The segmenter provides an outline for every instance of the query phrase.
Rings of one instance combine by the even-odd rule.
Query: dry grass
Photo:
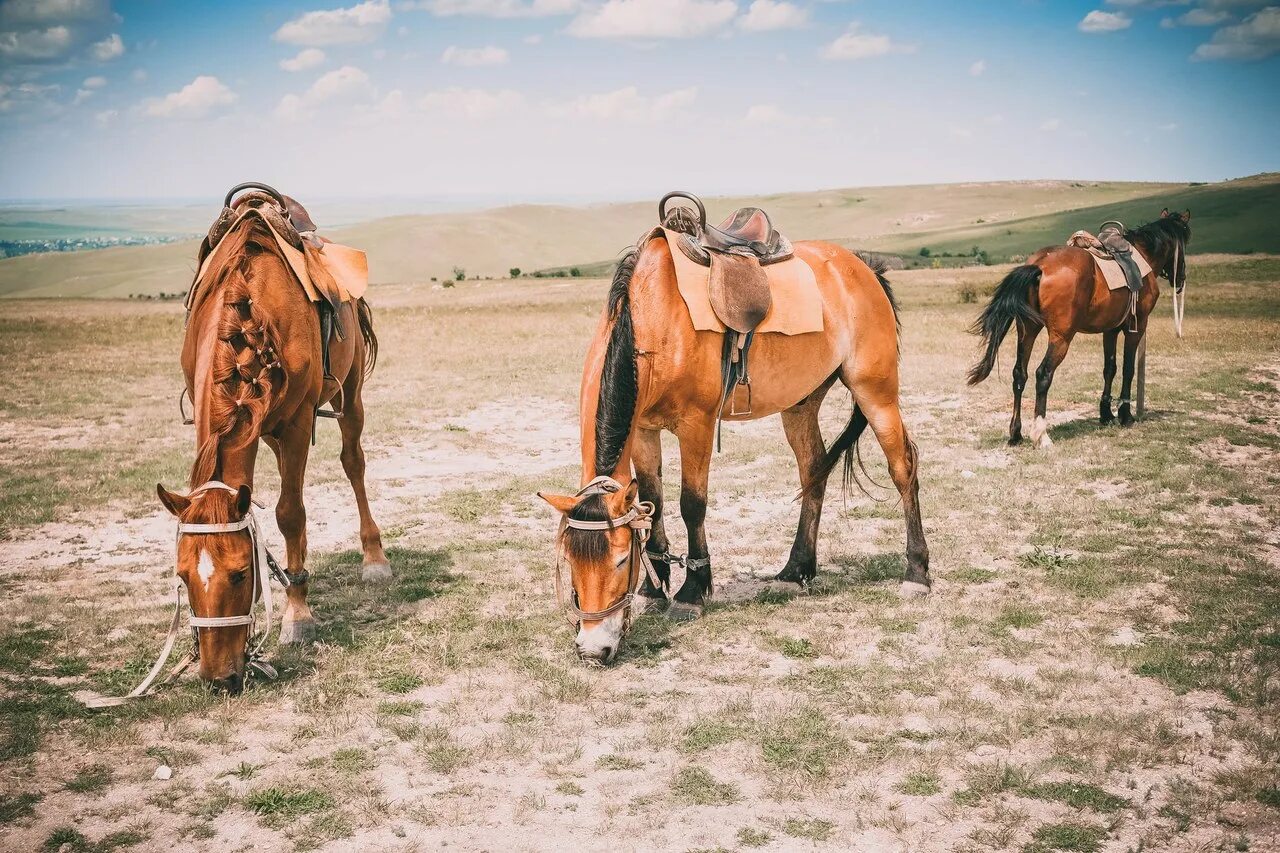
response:
[[[552,520],[531,492],[576,480],[575,398],[580,359],[603,298],[603,283],[466,283],[451,290],[381,287],[372,294],[385,355],[369,390],[371,491],[398,576],[389,590],[360,584],[354,513],[336,456],[336,430],[322,426],[307,497],[320,645],[276,652],[281,677],[228,702],[186,681],[145,703],[89,716],[67,694],[78,685],[125,690],[149,665],[166,617],[173,531],[150,491],[155,481],[182,482],[191,439],[175,418],[180,309],[154,305],[12,302],[0,324],[0,349],[12,376],[0,398],[0,516],[4,523],[0,577],[12,614],[0,633],[0,845],[7,849],[298,848],[606,849],[624,839],[643,849],[849,848],[935,850],[1269,849],[1280,846],[1280,635],[1275,530],[1280,499],[1280,263],[1218,259],[1193,266],[1187,338],[1173,341],[1162,310],[1150,341],[1150,419],[1128,431],[1094,425],[1101,361],[1097,339],[1078,339],[1052,390],[1053,449],[1006,449],[1007,377],[967,390],[961,376],[973,350],[959,288],[987,286],[1001,270],[930,271],[894,277],[904,308],[904,412],[922,452],[922,500],[937,586],[927,601],[898,600],[903,524],[896,504],[832,497],[824,520],[819,581],[805,596],[776,596],[763,583],[783,564],[797,515],[794,465],[776,421],[729,427],[713,469],[709,532],[719,595],[702,621],[676,628],[660,618],[641,618],[620,663],[606,670],[581,668],[549,594]],[[128,391],[99,392],[101,372],[129,375]],[[835,394],[823,420],[830,432],[848,413]],[[277,486],[264,463],[257,488],[271,501]],[[175,770],[168,782],[151,779],[160,762]]]

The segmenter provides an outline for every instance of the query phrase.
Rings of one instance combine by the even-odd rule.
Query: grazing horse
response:
[[[1185,285],[1185,246],[1190,238],[1190,211],[1171,213],[1165,208],[1158,219],[1123,235],[1147,259],[1152,271],[1145,276],[1131,316],[1131,292],[1127,289],[1111,290],[1089,251],[1069,245],[1043,248],[1006,276],[970,331],[984,338],[985,356],[968,372],[968,385],[980,383],[991,374],[1001,344],[1011,326],[1016,323],[1018,347],[1013,373],[1013,413],[1009,430],[1009,444],[1016,445],[1022,441],[1021,399],[1033,346],[1042,328],[1048,331],[1047,351],[1036,373],[1036,405],[1031,437],[1041,447],[1051,446],[1046,417],[1047,397],[1056,369],[1064,359],[1074,336],[1080,332],[1103,334],[1104,352],[1103,390],[1100,400],[1100,424],[1107,425],[1116,419],[1111,410],[1111,391],[1116,369],[1117,337],[1123,332],[1125,337],[1123,374],[1118,416],[1123,427],[1134,421],[1129,400],[1137,350],[1159,296],[1158,276],[1167,277],[1179,294]]]
[[[646,238],[623,255],[615,272],[603,315],[588,351],[581,384],[580,423],[583,491],[575,495],[538,494],[562,515],[557,564],[567,563],[572,586],[577,650],[582,660],[602,664],[614,659],[629,621],[633,593],[649,605],[664,603],[672,562],[686,566],[686,578],[670,604],[670,619],[696,619],[712,592],[712,575],[705,528],[709,470],[718,413],[726,420],[749,420],[779,414],[796,459],[802,491],[799,524],[790,555],[776,579],[802,587],[817,575],[816,541],[827,478],[843,457],[848,478],[856,441],[869,423],[884,451],[905,511],[908,549],[903,594],[923,594],[929,590],[928,552],[918,504],[917,453],[900,416],[897,311],[887,280],[850,250],[824,242],[796,242],[793,255],[813,270],[822,301],[822,331],[796,335],[758,334],[751,348],[751,413],[735,413],[724,397],[724,332],[696,331],[679,289],[669,241]],[[663,521],[660,433],[665,429],[677,435],[681,472],[680,512],[688,531],[688,556],[672,557]],[[850,390],[854,400],[851,419],[831,447],[825,447],[817,416],[824,397],[837,380]]]
[[[203,624],[221,617],[224,624],[197,628],[200,678],[234,694],[243,687],[250,637],[246,614],[252,613],[255,596],[269,593],[258,579],[254,528],[230,530],[252,524],[251,490],[260,437],[274,451],[282,480],[275,518],[287,544],[287,597],[280,642],[302,642],[316,621],[306,601],[308,588],[304,477],[318,406],[341,392],[344,405],[339,424],[342,440],[341,461],[354,491],[359,513],[365,580],[391,576],[378,528],[370,514],[365,488],[365,459],[361,441],[364,418],[361,386],[376,362],[377,346],[370,308],[362,298],[339,304],[335,321],[350,332],[330,345],[328,370],[337,383],[326,383],[319,314],[292,270],[271,229],[284,230],[283,239],[302,245],[281,203],[270,211],[274,227],[263,216],[241,215],[215,245],[203,241],[197,262],[202,266],[213,253],[190,305],[181,362],[193,408],[197,450],[190,476],[190,495],[177,494],[157,485],[160,501],[180,522],[177,549],[177,574],[185,584],[191,613]],[[275,204],[283,198],[273,192],[242,197],[234,210]]]

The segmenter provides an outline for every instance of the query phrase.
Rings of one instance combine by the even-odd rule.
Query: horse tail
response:
[[[983,358],[968,371],[968,385],[974,385],[986,379],[992,371],[1002,342],[1014,321],[1034,326],[1043,324],[1043,319],[1038,310],[1031,304],[1032,289],[1038,287],[1042,276],[1042,269],[1033,263],[1017,267],[1011,271],[997,287],[990,301],[968,331],[983,338],[986,349]]]
[[[365,344],[365,351],[364,374],[366,378],[372,374],[377,360],[379,345],[373,326],[372,311],[365,298],[359,298],[357,302],[357,312],[360,331]]]
[[[843,488],[847,494],[851,483],[856,483],[866,493],[854,472],[854,459],[856,455],[860,468],[862,464],[860,455],[857,451],[858,440],[868,424],[868,420],[859,406],[855,403],[848,424],[827,450],[821,462],[811,471],[802,491],[806,495],[812,495],[815,491],[826,483],[836,466],[843,460]]]

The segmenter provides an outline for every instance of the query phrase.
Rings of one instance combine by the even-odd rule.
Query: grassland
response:
[[[828,239],[853,247],[916,256],[926,246],[935,254],[969,255],[977,245],[993,260],[1005,260],[1039,246],[1062,241],[1078,228],[1094,229],[1105,219],[1148,222],[1166,205],[1192,208],[1196,227],[1192,251],[1280,253],[1280,232],[1273,227],[1273,211],[1280,207],[1280,175],[1264,175],[1207,185],[1074,181],[1032,181],[858,188],[752,197],[707,199],[710,217],[716,222],[735,207],[751,203],[766,207],[779,227],[793,239]],[[596,275],[656,220],[655,199],[641,202],[580,207],[524,205],[477,212],[385,217],[339,229],[325,228],[329,237],[366,250],[371,258],[371,279],[378,283],[424,283],[453,277],[457,267],[469,277],[507,277],[509,270],[579,269]],[[194,242],[0,260],[0,297],[121,297],[182,291],[191,278]],[[220,200],[211,198],[202,224],[213,220]],[[973,263],[971,258],[939,263]]]
[[[783,564],[798,512],[794,465],[776,420],[729,427],[713,467],[709,533],[718,593],[704,620],[676,627],[658,617],[640,618],[621,660],[608,670],[582,668],[550,596],[553,518],[532,492],[575,483],[575,396],[581,357],[604,296],[603,281],[464,282],[451,290],[401,284],[372,290],[383,355],[368,392],[371,494],[398,575],[388,590],[360,584],[354,509],[336,457],[335,430],[322,425],[307,494],[319,644],[273,653],[282,677],[228,701],[185,681],[142,704],[90,715],[69,697],[74,689],[127,690],[151,662],[168,616],[173,529],[150,489],[184,481],[191,437],[177,419],[179,306],[115,301],[10,301],[0,317],[0,355],[9,367],[0,400],[0,580],[8,605],[0,639],[0,848],[28,850],[440,849],[852,850],[1267,850],[1280,848],[1280,439],[1280,261],[1264,258],[1194,257],[1186,338],[1174,339],[1163,303],[1149,342],[1149,418],[1131,429],[1095,426],[1101,359],[1097,338],[1078,339],[1055,382],[1050,409],[1056,444],[1047,451],[1006,447],[1008,374],[972,390],[961,383],[974,344],[962,330],[977,309],[960,294],[992,286],[1003,268],[902,272],[893,278],[903,305],[903,406],[922,456],[922,500],[937,586],[927,601],[899,601],[903,519],[894,501],[830,497],[821,538],[819,583],[805,596],[778,595],[765,582]],[[847,417],[847,401],[833,394],[823,415],[828,435]],[[278,487],[264,463],[258,488],[270,503]],[[881,456],[869,443],[865,455],[877,480]]]

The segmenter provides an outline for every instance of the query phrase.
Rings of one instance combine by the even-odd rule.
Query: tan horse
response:
[[[1041,329],[1048,330],[1047,350],[1036,374],[1035,418],[1030,436],[1041,448],[1052,445],[1047,424],[1047,397],[1056,370],[1064,359],[1076,333],[1103,333],[1104,356],[1103,387],[1099,408],[1101,425],[1115,421],[1111,408],[1111,390],[1116,371],[1117,336],[1125,335],[1123,378],[1117,417],[1124,427],[1133,423],[1130,396],[1138,346],[1145,335],[1150,314],[1160,297],[1159,276],[1174,283],[1175,293],[1181,293],[1186,283],[1185,246],[1190,238],[1190,211],[1170,213],[1166,207],[1158,219],[1124,235],[1151,267],[1137,296],[1135,317],[1130,318],[1130,290],[1111,290],[1089,251],[1071,246],[1044,247],[1007,275],[970,331],[982,337],[986,353],[968,373],[968,385],[978,384],[991,374],[1001,344],[1011,326],[1016,324],[1018,345],[1013,374],[1013,412],[1009,429],[1009,444],[1016,445],[1022,441],[1021,397],[1027,380],[1027,366]]]
[[[696,618],[712,592],[712,575],[704,526],[715,423],[722,400],[723,333],[696,331],[678,289],[670,247],[664,239],[651,239],[627,252],[619,263],[600,324],[588,351],[581,387],[582,483],[607,475],[617,482],[575,496],[539,494],[565,517],[565,527],[557,545],[569,569],[578,617],[577,650],[584,660],[605,664],[615,656],[630,615],[630,584],[645,578],[639,596],[660,603],[665,596],[648,575],[631,565],[631,543],[638,532],[622,522],[611,529],[590,529],[593,523],[626,517],[631,508],[654,506],[648,552],[659,586],[667,587],[672,562],[685,562],[686,578],[670,606],[673,619]],[[779,413],[798,464],[803,491],[799,525],[789,559],[776,578],[803,586],[817,574],[816,540],[827,478],[843,456],[846,462],[862,430],[870,423],[887,457],[891,474],[902,498],[907,524],[907,565],[903,591],[911,595],[929,591],[928,554],[918,506],[917,455],[899,413],[898,333],[895,307],[887,282],[852,252],[826,242],[796,242],[795,255],[813,269],[823,298],[823,332],[798,335],[760,334],[751,349],[752,411],[749,417],[733,417],[725,404],[725,419],[756,419]],[[662,519],[660,431],[674,432],[680,447],[682,489],[679,509],[689,534],[687,559],[672,557]],[[850,422],[828,450],[817,422],[821,401],[837,379],[851,391],[855,404]]]
[[[198,261],[215,252],[189,314],[181,361],[194,411],[197,453],[190,476],[191,494],[184,496],[156,486],[161,501],[183,524],[221,525],[241,521],[249,511],[259,437],[275,452],[281,477],[281,492],[276,509],[277,523],[287,542],[288,589],[280,642],[302,642],[316,621],[306,601],[308,588],[306,526],[303,485],[317,407],[336,392],[324,384],[318,311],[300,286],[262,217],[241,216],[215,247],[202,243]],[[365,580],[390,578],[390,569],[365,495],[365,460],[361,442],[364,417],[361,389],[376,360],[377,346],[369,306],[362,299],[340,305],[338,320],[348,333],[330,347],[330,371],[341,385],[345,406],[338,423],[342,437],[341,461],[357,498]],[[201,617],[242,617],[252,611],[254,595],[263,592],[251,576],[254,563],[249,532],[179,534],[176,572],[185,584],[192,614]],[[243,687],[250,628],[242,624],[225,627],[202,627],[197,631],[200,678],[234,694]],[[275,204],[268,196],[255,194],[240,201],[252,205]],[[205,487],[218,482],[229,484],[232,490]],[[286,218],[287,238],[298,238]]]

